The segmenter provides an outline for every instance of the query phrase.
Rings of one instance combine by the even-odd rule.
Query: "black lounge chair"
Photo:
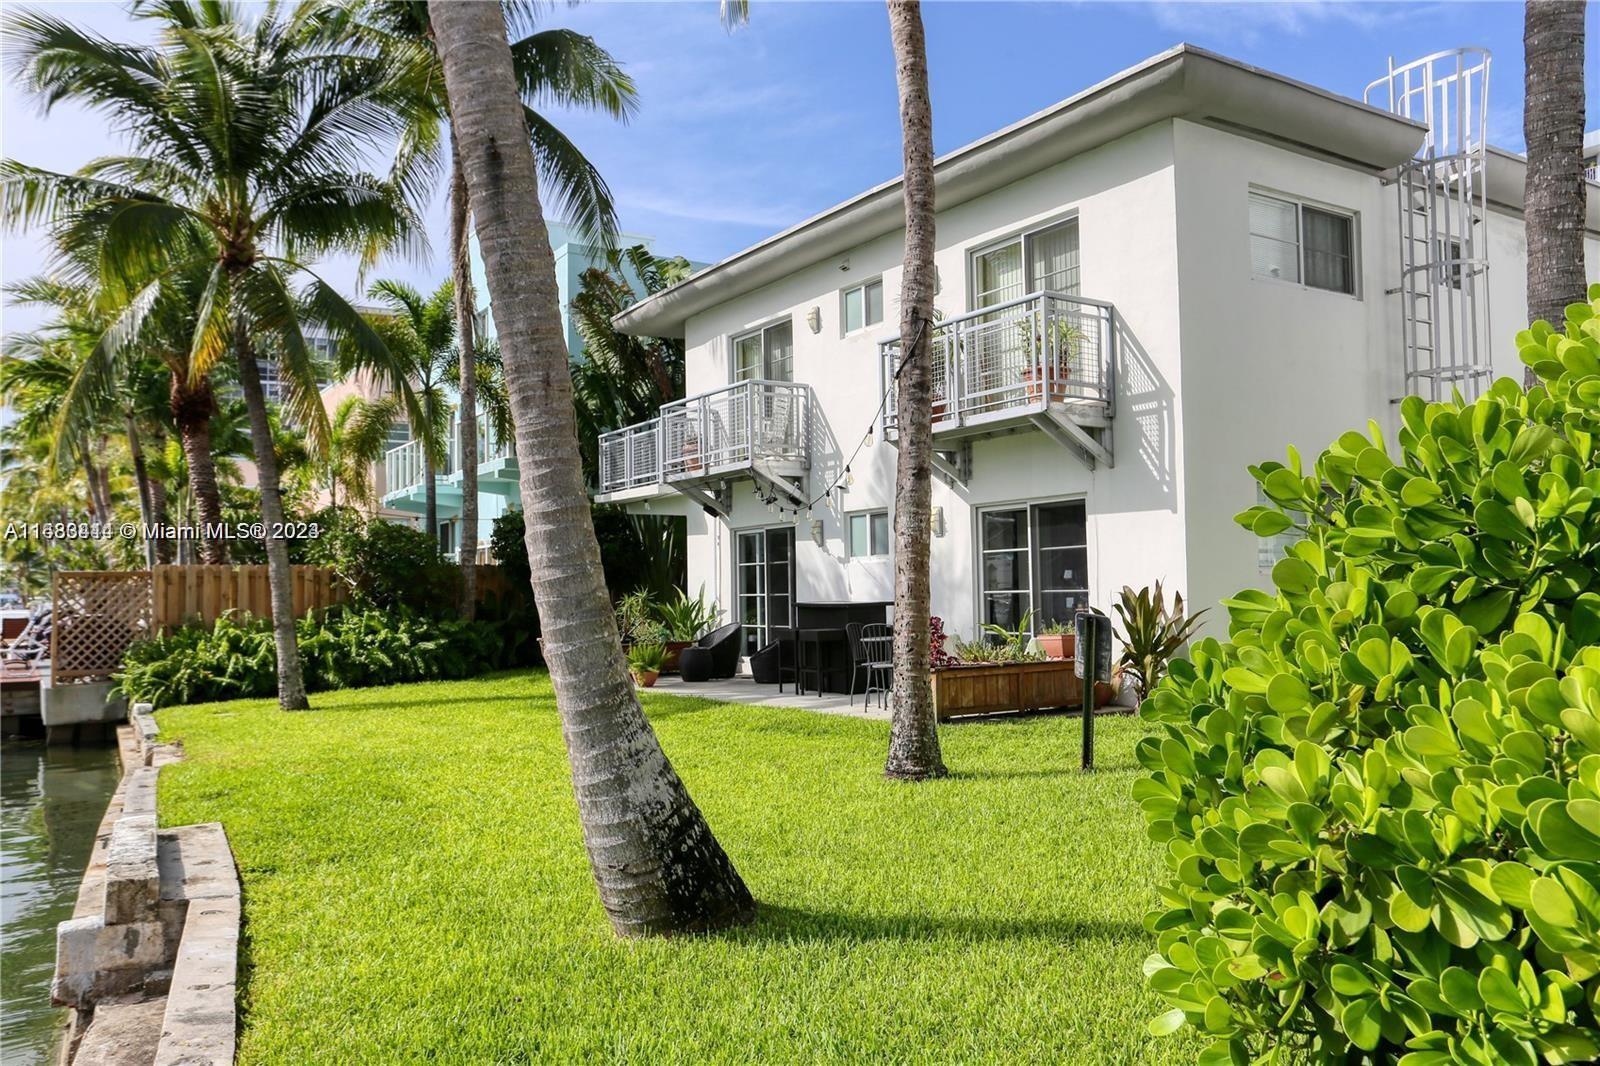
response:
[[[742,624],[734,623],[719,628],[703,636],[693,645],[680,653],[679,668],[681,680],[688,682],[733,678],[737,672],[742,642]]]

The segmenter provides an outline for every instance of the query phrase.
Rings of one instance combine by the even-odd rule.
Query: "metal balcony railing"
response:
[[[1110,303],[1053,292],[1039,292],[937,323],[932,337],[934,425],[1040,411],[1054,403],[1110,406],[1114,395],[1114,307]],[[885,425],[892,428],[896,420],[894,383],[902,352],[899,337],[880,344],[886,400]]]
[[[390,494],[414,489],[422,485],[425,475],[421,441],[412,440],[386,452],[383,459],[385,476],[385,493]],[[491,426],[486,415],[480,415],[477,421],[479,466],[514,457],[514,443],[508,439],[501,439]],[[437,478],[443,479],[455,474],[461,469],[461,448],[459,435],[451,433],[443,462],[437,465],[434,472]]]
[[[658,418],[600,435],[600,491],[605,493],[652,484],[729,473],[761,465],[780,475],[806,470],[810,459],[812,396],[809,385],[765,380],[749,380],[664,405]]]
[[[384,458],[385,494],[393,494],[422,484],[425,474],[425,468],[421,442],[417,440],[412,440],[386,452]]]

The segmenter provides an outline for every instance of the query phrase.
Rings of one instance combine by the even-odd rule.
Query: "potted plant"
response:
[[[1040,631],[1037,640],[1039,647],[1048,658],[1055,660],[1072,660],[1075,653],[1075,632],[1071,623],[1055,622]]]
[[[654,617],[661,627],[660,637],[666,648],[665,672],[676,671],[679,653],[715,626],[721,614],[716,605],[706,600],[703,587],[693,599],[682,590],[678,590],[673,598],[657,603],[654,608]]]
[[[699,472],[702,468],[702,461],[700,457],[700,443],[697,434],[691,433],[685,437],[680,446],[680,454],[683,469],[689,473]]]
[[[1083,332],[1064,318],[1051,318],[1042,329],[1036,329],[1031,317],[1016,323],[1022,337],[1025,351],[1037,354],[1023,366],[1020,375],[1029,401],[1036,401],[1045,395],[1047,377],[1050,403],[1065,399],[1067,382],[1073,365],[1079,358],[1084,337]]]
[[[637,685],[646,688],[653,687],[664,667],[667,656],[666,648],[660,644],[635,644],[629,649],[628,658],[631,672]]]
[[[1132,685],[1138,699],[1141,703],[1166,673],[1168,664],[1188,641],[1199,624],[1204,610],[1190,616],[1186,615],[1181,594],[1174,593],[1172,609],[1167,608],[1160,581],[1153,588],[1147,587],[1136,592],[1125,585],[1113,607],[1121,624],[1123,649],[1119,664],[1119,673],[1122,683]]]

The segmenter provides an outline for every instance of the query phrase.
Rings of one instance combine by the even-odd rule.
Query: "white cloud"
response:
[[[1371,29],[1410,13],[1399,5],[1370,3],[1340,2],[1336,0],[1227,0],[1223,3],[1204,0],[1159,0],[1153,3],[1133,5],[1163,28],[1182,35],[1202,35],[1212,39],[1232,40],[1253,46],[1272,36],[1306,36],[1330,24],[1342,24]]]

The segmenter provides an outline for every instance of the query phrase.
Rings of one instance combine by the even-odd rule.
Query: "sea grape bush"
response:
[[[1298,527],[1306,534],[1272,570],[1273,593],[1251,590],[1228,600],[1228,641],[1200,640],[1143,704],[1140,714],[1160,729],[1137,748],[1146,775],[1134,788],[1153,839],[1164,846],[1170,876],[1147,923],[1158,939],[1147,981],[1172,1008],[1150,1024],[1157,1034],[1189,1025],[1210,1036],[1203,1064],[1278,1061],[1525,1064],[1600,1060],[1600,482],[1600,285],[1568,310],[1564,333],[1540,322],[1516,339],[1540,383],[1528,390],[1502,379],[1475,403],[1404,401],[1396,449],[1376,429],[1343,435],[1307,470],[1296,455],[1251,469],[1271,503],[1242,512],[1237,521],[1261,537]]]

